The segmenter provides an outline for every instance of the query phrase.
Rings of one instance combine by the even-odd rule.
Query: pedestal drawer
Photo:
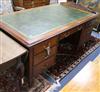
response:
[[[45,41],[38,44],[34,46],[34,55],[35,55],[43,51],[44,49],[48,47],[52,47],[57,44],[58,39],[57,35],[56,37],[54,37]]]
[[[47,49],[45,49],[40,53],[35,56],[34,57],[34,65],[36,65],[40,63],[54,55],[56,55],[57,50],[57,46],[54,46],[48,49],[50,51],[47,51]]]
[[[41,73],[56,63],[55,61],[55,57],[57,56],[53,56],[43,62],[33,67],[34,72],[34,76],[35,76],[40,73]]]

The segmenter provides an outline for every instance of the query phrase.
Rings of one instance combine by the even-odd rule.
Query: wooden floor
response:
[[[64,88],[59,92],[100,92],[100,54],[95,60],[91,62],[91,61],[76,75],[69,83],[64,86]]]

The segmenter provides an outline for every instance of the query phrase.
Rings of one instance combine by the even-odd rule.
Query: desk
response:
[[[50,5],[36,8],[23,11],[19,11],[19,12],[8,15],[2,16],[1,15],[2,19],[0,25],[2,30],[9,34],[11,36],[23,45],[29,50],[29,60],[28,64],[29,76],[29,81],[31,85],[32,77],[36,75],[37,75],[43,71],[44,70],[50,67],[56,63],[55,60],[57,49],[58,41],[76,32],[81,30],[81,35],[79,39],[80,39],[78,46],[79,46],[83,45],[85,40],[82,38],[86,38],[84,36],[88,37],[88,30],[89,32],[92,28],[91,27],[94,20],[97,16],[99,14],[95,14],[78,9],[77,9],[70,7],[66,7],[62,5],[58,4],[53,4],[55,5]]]

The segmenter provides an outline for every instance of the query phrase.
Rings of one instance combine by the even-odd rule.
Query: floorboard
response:
[[[100,92],[100,55],[92,62],[90,61],[76,76],[66,85],[64,87],[61,91],[62,92]]]

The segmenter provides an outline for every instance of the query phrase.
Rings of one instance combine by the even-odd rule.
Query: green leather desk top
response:
[[[84,11],[78,10],[80,9],[76,9],[69,7],[67,7],[67,8],[63,6],[58,4],[53,4],[55,5],[50,5],[42,7],[35,8],[23,11],[18,13],[14,13],[9,15],[2,16],[2,20],[1,21],[8,26],[15,31],[16,31],[22,35],[29,40],[33,39],[36,36],[38,36],[42,34],[42,35],[59,28],[63,27],[68,24],[79,19],[83,18],[87,16],[91,16],[93,14]]]
[[[66,8],[60,5],[51,5],[49,6],[39,8],[35,8],[31,10],[24,12],[16,14],[14,14],[2,17],[2,21],[12,28],[16,31],[17,31],[25,36],[29,39],[31,39],[33,36],[45,33],[49,31],[52,31],[52,29],[55,29],[63,26],[69,23],[85,16],[91,15],[89,13],[83,12],[82,11],[70,8]]]

